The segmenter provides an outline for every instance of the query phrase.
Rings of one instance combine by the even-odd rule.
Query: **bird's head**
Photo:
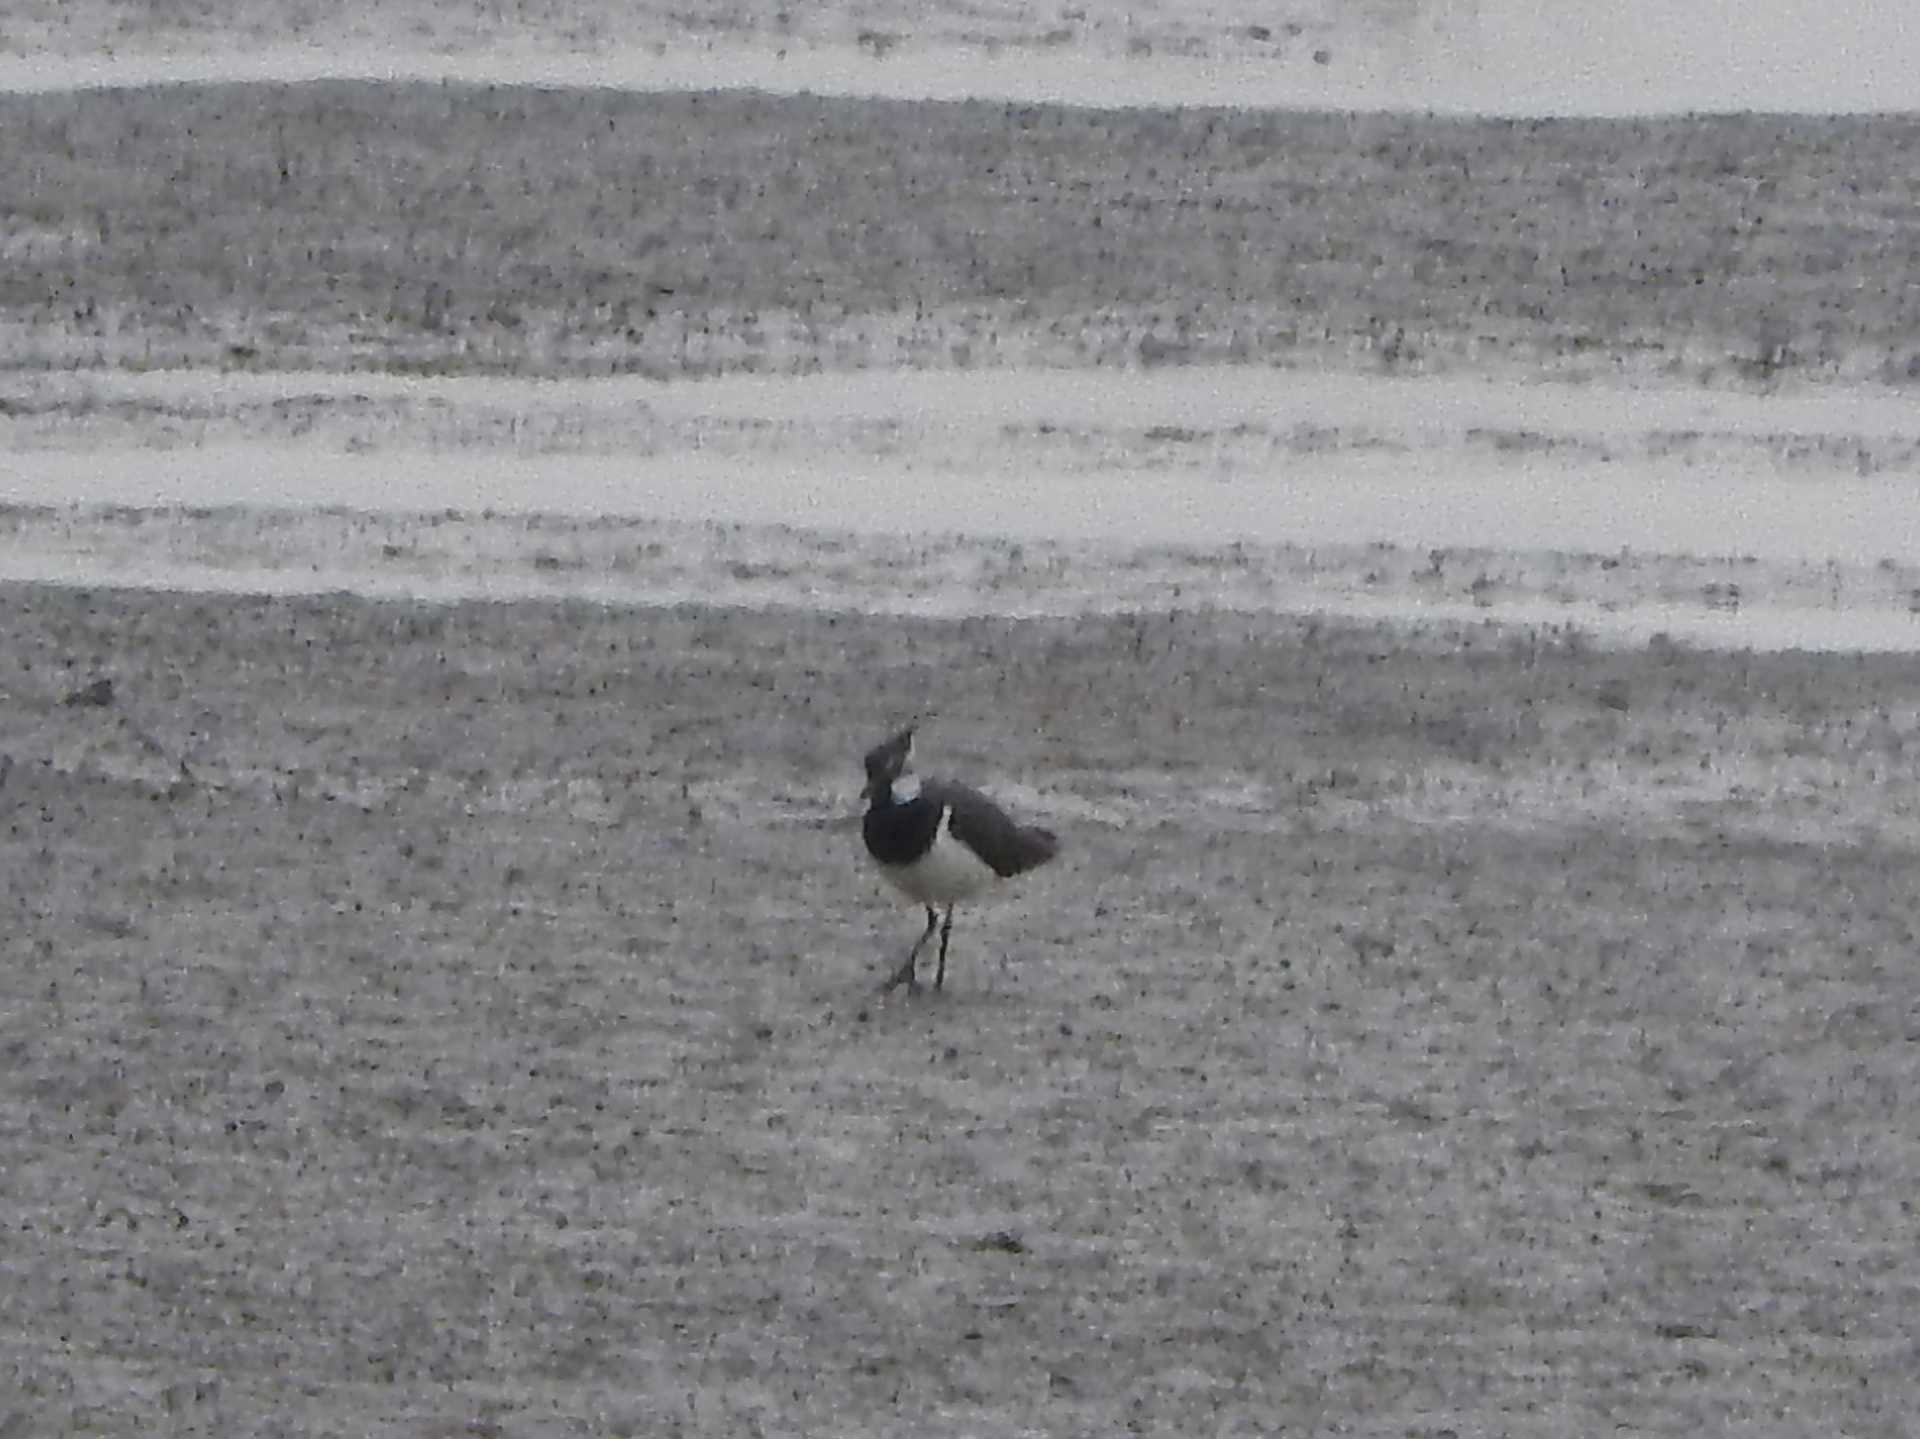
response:
[[[889,795],[893,785],[911,770],[913,739],[916,725],[909,725],[866,753],[864,762],[867,779],[865,793],[869,799]]]

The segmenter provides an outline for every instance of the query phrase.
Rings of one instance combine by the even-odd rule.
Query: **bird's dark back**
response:
[[[928,805],[936,812],[943,806],[951,810],[951,832],[1004,879],[1025,872],[1053,859],[1060,846],[1056,834],[1042,827],[1020,825],[988,797],[964,785],[949,781],[930,781],[914,802]]]

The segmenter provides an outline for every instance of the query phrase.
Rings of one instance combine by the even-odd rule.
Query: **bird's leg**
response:
[[[949,905],[941,930],[939,955],[935,986],[936,990],[943,988],[947,953],[954,913],[953,906]]]
[[[915,973],[918,955],[934,933],[939,921],[938,913],[931,907],[927,907],[928,922],[925,929],[902,964],[881,986],[881,993],[885,993],[904,983],[910,990],[917,988]]]

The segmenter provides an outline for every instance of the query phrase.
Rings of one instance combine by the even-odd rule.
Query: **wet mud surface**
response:
[[[1912,660],[1612,650],[1509,631],[1414,631],[1229,614],[942,620],[724,610],[236,598],[12,587],[0,704],[1,1064],[0,1429],[294,1433],[1191,1432],[1668,1432],[1738,1424],[1782,1432],[1897,1433],[1916,1402],[1915,1140],[1906,1112],[1920,1062],[1910,781],[1920,673]],[[929,714],[924,763],[974,779],[1065,837],[1062,859],[960,918],[944,996],[872,998],[919,922],[863,868],[854,818],[860,749],[910,714]]]

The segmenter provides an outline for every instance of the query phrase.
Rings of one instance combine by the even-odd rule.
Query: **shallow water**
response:
[[[993,466],[967,470],[854,456],[538,456],[396,450],[352,457],[266,444],[197,449],[13,455],[0,497],[11,503],[215,507],[230,505],[405,512],[446,510],[617,516],[885,533],[953,533],[989,539],[1098,541],[1114,544],[1390,544],[1425,547],[1618,551],[1920,564],[1920,512],[1911,479],[1815,480],[1715,468],[1519,462],[1499,468],[1419,454],[1332,456],[1265,474],[1115,466],[1091,472]]]
[[[1657,634],[1711,648],[1920,651],[1920,565],[1852,565],[1646,553],[1444,547],[1295,538],[1274,543],[1086,537],[838,528],[822,524],[725,523],[706,513],[693,520],[456,507],[406,513],[404,480],[457,479],[456,467],[397,455],[361,475],[371,491],[383,477],[395,482],[382,511],[281,507],[157,508],[70,506],[13,509],[0,517],[0,578],[63,584],[269,594],[345,592],[386,599],[580,600],[615,604],[698,604],[823,612],[1031,616],[1222,609],[1349,618],[1419,628],[1498,624],[1587,636],[1603,644],[1642,644]]]
[[[1042,372],[834,375],[665,384],[636,381],[413,380],[361,375],[60,375],[22,378],[0,434],[0,502],[14,507],[0,542],[0,578],[281,593],[332,590],[435,599],[552,597],[913,613],[1067,614],[1207,606],[1351,616],[1404,623],[1566,625],[1628,643],[1660,632],[1710,646],[1920,649],[1920,419],[1901,398],[1859,389],[1762,396],[1628,387],[1193,369],[1129,374]]]
[[[739,87],[782,93],[946,99],[980,98],[1092,105],[1208,105],[1427,111],[1446,114],[1607,116],[1723,111],[1824,114],[1920,110],[1920,32],[1896,6],[1873,0],[1771,0],[1763,6],[1728,0],[1613,0],[1542,7],[1534,0],[1449,0],[1405,8],[1403,24],[1356,6],[1310,47],[1220,46],[1220,37],[1274,16],[1258,4],[1213,7],[1221,27],[1209,53],[1115,51],[1110,38],[1131,31],[1136,13],[1150,29],[1165,18],[1150,1],[1121,12],[1078,6],[1079,28],[1032,11],[1030,43],[990,47],[961,39],[977,27],[967,12],[931,10],[922,25],[896,36],[884,57],[851,45],[795,41],[715,42],[711,33],[636,32],[630,20],[595,33],[591,50],[517,32],[497,16],[494,31],[470,30],[429,11],[390,38],[374,28],[323,45],[237,42],[225,34],[182,34],[178,53],[136,43],[107,54],[0,54],[0,90],[29,91],[190,81],[311,79],[338,76],[681,91]],[[1205,15],[1193,17],[1195,41],[1209,30]]]
[[[1302,373],[1250,367],[1199,367],[1151,372],[1021,371],[742,377],[696,382],[410,379],[357,375],[56,375],[21,381],[16,411],[53,414],[46,428],[0,420],[0,500],[17,503],[219,506],[528,512],[1119,544],[1363,544],[1741,556],[1806,561],[1920,563],[1920,415],[1907,397],[1859,388],[1760,396],[1691,389]],[[65,412],[140,416],[104,438]],[[188,413],[195,418],[163,446],[141,442]]]

